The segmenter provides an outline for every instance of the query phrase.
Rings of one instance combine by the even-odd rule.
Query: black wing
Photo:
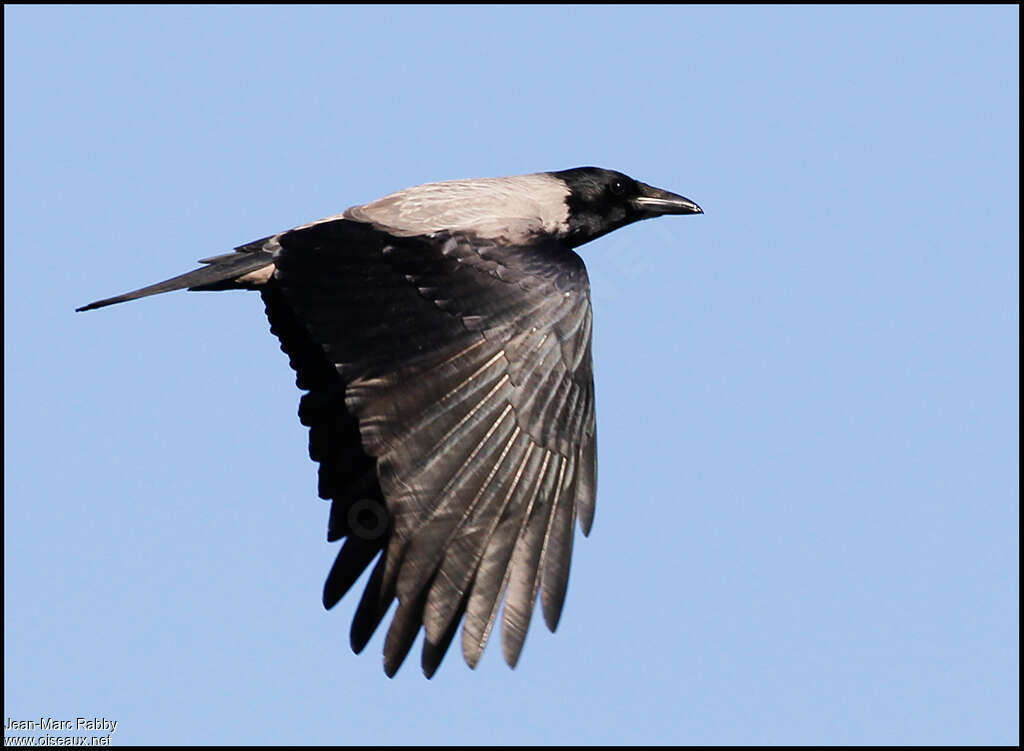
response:
[[[474,667],[486,644],[504,594],[502,633],[506,662],[516,665],[539,591],[546,624],[554,631],[563,606],[576,516],[586,535],[594,514],[596,456],[589,288],[583,262],[572,250],[558,244],[511,248],[458,235],[397,239],[359,223],[338,219],[281,235],[274,286],[263,292],[272,326],[308,394],[301,400],[300,417],[310,428],[310,454],[320,465],[320,496],[333,500],[328,539],[347,538],[324,587],[325,606],[335,605],[377,553],[381,552],[351,628],[353,649],[361,651],[397,595],[399,603],[385,642],[385,670],[392,676],[404,659],[422,624],[427,632],[421,664],[429,678],[441,661],[464,614],[463,653]]]

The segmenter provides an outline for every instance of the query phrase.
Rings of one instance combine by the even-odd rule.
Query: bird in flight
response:
[[[416,186],[200,261],[203,267],[157,284],[81,307],[79,312],[173,290],[259,290],[271,326],[298,377],[300,421],[310,430],[309,454],[319,465],[318,495],[330,502],[328,541],[344,540],[324,586],[323,605],[331,609],[376,560],[351,626],[351,648],[360,653],[397,599],[384,647],[384,672],[393,677],[423,627],[422,670],[432,677],[462,623],[462,653],[474,668],[499,617],[505,661],[516,667],[538,595],[544,619],[551,632],[558,624],[566,592],[575,522],[587,536],[595,514],[596,438],[591,347],[592,316],[587,272],[574,248],[635,221],[670,214],[703,214],[695,202],[611,170],[584,167],[512,177],[457,180]]]

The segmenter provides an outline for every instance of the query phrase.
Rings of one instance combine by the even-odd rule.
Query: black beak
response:
[[[682,196],[641,183],[642,194],[634,199],[634,203],[638,208],[652,217],[671,214],[702,214],[703,210],[694,202]]]

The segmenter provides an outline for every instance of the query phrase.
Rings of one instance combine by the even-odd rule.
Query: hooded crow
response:
[[[661,215],[703,213],[695,202],[605,169],[584,167],[512,177],[460,180],[421,185],[199,261],[203,267],[157,284],[83,306],[80,312],[171,290],[259,290],[271,326],[298,377],[300,421],[310,430],[309,454],[319,465],[319,496],[330,501],[328,541],[344,540],[324,587],[323,604],[331,609],[376,559],[351,627],[351,646],[360,653],[397,599],[384,647],[384,671],[393,677],[423,627],[422,669],[429,679],[436,670],[462,622],[462,649],[466,663],[475,668],[500,614],[504,658],[511,668],[517,664],[538,594],[546,626],[555,631],[566,593],[575,521],[587,535],[595,515],[596,439],[591,349],[591,306],[587,272],[574,248],[632,222]]]

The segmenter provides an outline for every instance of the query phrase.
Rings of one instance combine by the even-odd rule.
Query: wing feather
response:
[[[516,541],[524,526],[524,513],[530,500],[534,482],[530,481],[543,473],[542,462],[549,460],[548,453],[538,448],[537,444],[530,440],[523,463],[518,469],[506,502],[506,508],[495,530],[487,541],[474,580],[467,609],[463,637],[463,653],[468,665],[475,667],[490,636],[511,572],[509,563]]]
[[[519,535],[509,564],[510,572],[507,595],[503,612],[502,633],[502,643],[505,660],[512,668],[516,665],[525,640],[539,585],[539,565],[553,507],[549,499],[556,493],[559,486],[558,479],[564,470],[564,459],[547,450],[544,463],[538,475],[535,492],[523,516],[523,528]]]

